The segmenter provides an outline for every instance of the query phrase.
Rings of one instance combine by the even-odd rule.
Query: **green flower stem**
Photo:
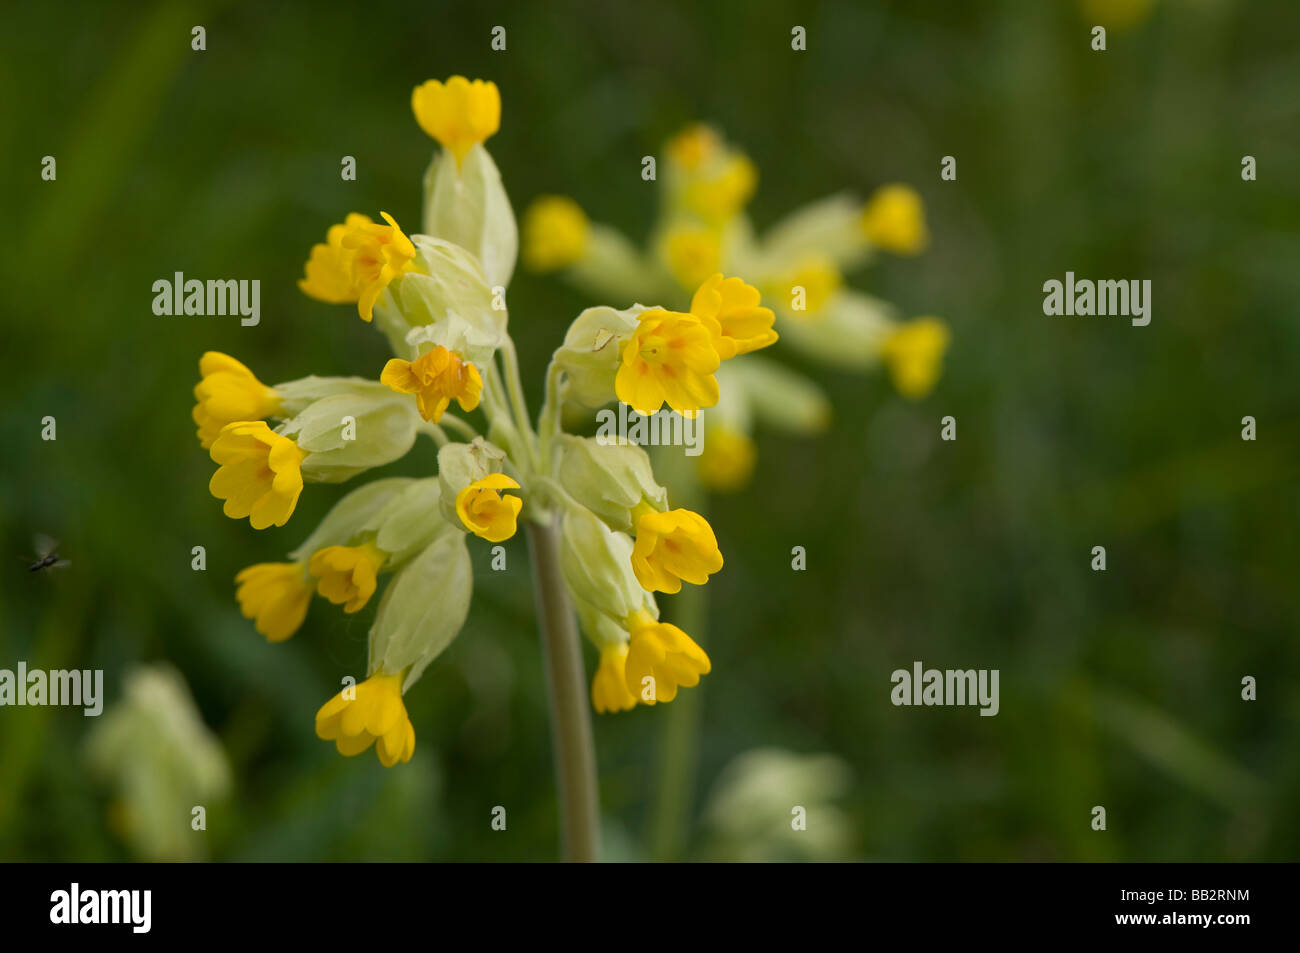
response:
[[[471,424],[459,417],[450,413],[444,412],[440,421],[444,427],[455,430],[464,437],[466,441],[471,441],[478,436],[478,433]]]
[[[656,782],[650,812],[648,843],[651,856],[656,861],[679,860],[685,847],[695,797],[705,680],[695,687],[680,691],[672,703],[665,706],[654,776]],[[687,508],[703,514],[707,508],[707,494],[700,483],[692,460],[683,456],[678,448],[663,448],[655,457],[655,470],[670,489],[673,505]],[[708,595],[706,586],[687,586],[670,603],[669,618],[707,651]]]
[[[525,438],[526,451],[530,458],[532,469],[543,469],[544,466],[536,447],[536,435],[533,431],[520,375],[516,349],[512,339],[507,335],[501,349],[506,372],[505,383],[509,399],[515,415],[516,425]]]
[[[696,687],[680,691],[672,703],[665,706],[655,769],[656,786],[651,809],[649,843],[652,860],[664,862],[680,859],[686,846],[697,780],[704,687],[704,679]],[[708,613],[706,587],[685,586],[672,603],[671,620],[707,650],[704,630]]]
[[[600,855],[599,800],[593,736],[579,636],[562,577],[559,559],[559,533],[557,521],[545,524],[529,522],[527,530],[548,684],[564,860],[583,862],[597,861]]]

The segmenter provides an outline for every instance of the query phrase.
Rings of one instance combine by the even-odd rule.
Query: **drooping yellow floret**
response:
[[[340,692],[318,710],[315,721],[316,733],[321,739],[335,741],[337,750],[346,757],[362,753],[377,741],[376,749],[381,762],[386,768],[411,759],[415,746],[415,733],[402,700],[402,674],[390,675],[379,672],[359,684]]]

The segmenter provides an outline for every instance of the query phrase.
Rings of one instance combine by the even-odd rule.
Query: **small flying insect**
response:
[[[34,545],[37,555],[28,567],[28,572],[36,572],[44,570],[65,568],[71,564],[69,560],[61,558],[58,552],[59,541],[44,534],[37,534],[34,538]],[[22,557],[26,563],[32,557]]]

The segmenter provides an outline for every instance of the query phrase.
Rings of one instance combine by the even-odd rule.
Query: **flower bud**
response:
[[[503,186],[499,170],[487,150],[479,143],[469,148],[459,166],[455,155],[448,150],[441,151],[430,165],[424,180],[424,233],[458,245],[477,257],[491,286],[508,286],[515,265],[518,247],[518,231],[512,208]]]
[[[635,530],[630,511],[644,502],[660,512],[668,508],[667,490],[656,482],[648,455],[641,447],[629,443],[607,444],[594,437],[583,438],[565,434],[559,437],[560,457],[555,473],[558,480],[570,494],[613,528],[628,533]]]
[[[369,671],[396,674],[407,670],[403,691],[416,681],[430,662],[440,654],[463,627],[470,605],[473,582],[472,564],[463,532],[441,533],[395,576],[384,592],[370,635]]]

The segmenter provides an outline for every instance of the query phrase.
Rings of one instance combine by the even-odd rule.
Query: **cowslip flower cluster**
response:
[[[656,596],[705,583],[724,566],[716,535],[702,515],[671,507],[643,449],[564,431],[567,410],[592,412],[617,399],[646,414],[666,406],[690,416],[720,402],[722,367],[777,340],[774,311],[762,305],[758,288],[719,271],[701,276],[685,311],[642,305],[588,308],[572,322],[546,373],[544,404],[535,424],[528,411],[504,299],[519,248],[516,222],[498,170],[483,142],[499,130],[501,103],[496,84],[457,76],[417,86],[411,99],[416,122],[440,145],[425,176],[422,231],[408,235],[391,214],[349,214],[311,249],[299,288],[316,301],[351,306],[386,337],[395,356],[367,377],[308,377],[268,386],[236,358],[213,352],[201,356],[194,414],[200,442],[217,466],[209,487],[228,515],[260,529],[287,524],[307,484],[344,481],[403,457],[422,434],[439,446],[436,475],[374,479],[345,495],[286,560],[247,566],[235,578],[239,609],[270,642],[283,642],[300,629],[317,594],[349,614],[379,603],[368,637],[367,677],[326,702],[316,714],[316,733],[349,756],[374,748],[386,767],[411,759],[417,738],[402,697],[464,626],[472,595],[470,536],[494,545],[511,538],[524,521],[559,530],[559,566],[582,631],[598,651],[590,701],[599,713],[669,702],[711,670],[709,658],[682,628],[660,621]]]
[[[523,219],[523,261],[534,272],[555,272],[596,297],[631,297],[644,300],[690,301],[693,313],[713,274],[739,275],[728,282],[750,282],[755,299],[761,290],[781,320],[782,338],[809,358],[840,367],[864,369],[883,363],[899,393],[910,399],[924,398],[937,383],[950,335],[943,320],[928,316],[902,322],[892,305],[846,286],[844,274],[869,262],[877,252],[917,255],[929,244],[923,204],[915,189],[898,183],[881,187],[864,203],[847,194],[834,195],[801,208],[758,237],[744,210],[757,187],[758,171],[750,159],[727,144],[713,128],[696,123],[669,141],[663,151],[660,212],[647,248],[639,249],[613,228],[591,220],[571,197],[544,195],[531,204]],[[734,490],[747,482],[756,461],[752,433],[755,420],[796,432],[817,432],[829,423],[830,405],[817,384],[775,362],[760,358],[720,370],[716,378],[726,397],[706,419],[703,453],[698,457],[698,478],[713,490]],[[751,339],[743,329],[736,338]]]

